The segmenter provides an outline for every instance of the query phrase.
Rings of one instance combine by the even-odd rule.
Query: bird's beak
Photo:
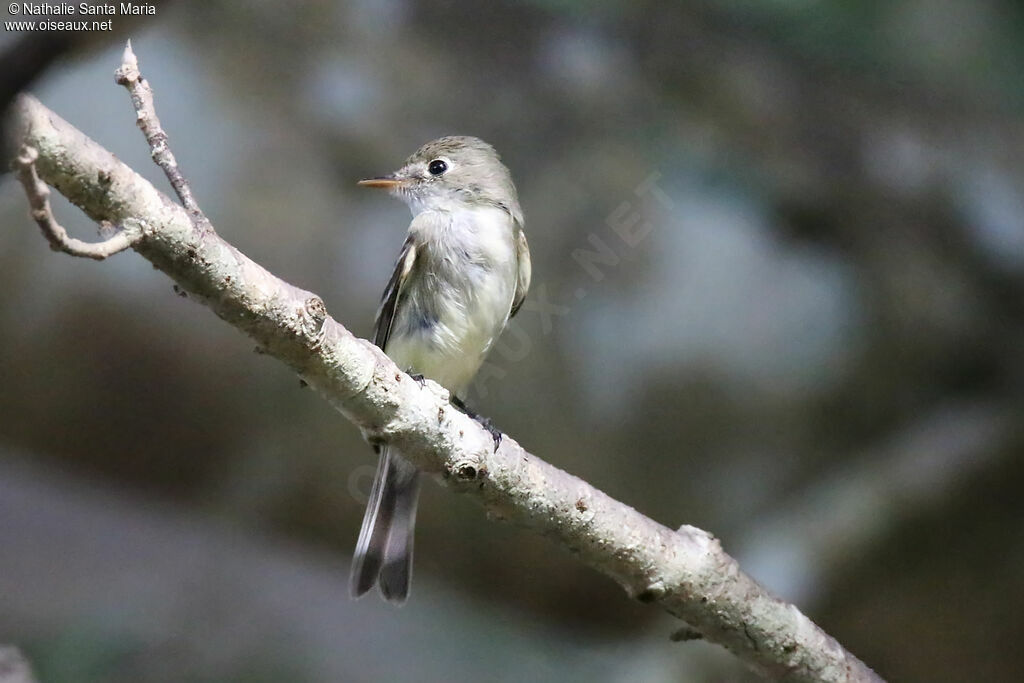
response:
[[[397,187],[405,182],[392,174],[390,175],[369,179],[359,180],[358,185],[366,187],[390,189]]]

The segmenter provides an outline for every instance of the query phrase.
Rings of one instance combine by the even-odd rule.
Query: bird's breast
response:
[[[485,356],[507,321],[515,289],[517,264],[510,216],[499,209],[487,209],[419,214],[413,225],[413,233],[417,241],[417,261],[395,322],[387,353],[404,369],[411,369],[435,380],[453,391],[461,392],[479,368]]]

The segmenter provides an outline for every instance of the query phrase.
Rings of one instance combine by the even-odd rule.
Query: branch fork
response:
[[[39,155],[38,149],[24,144],[12,164],[13,169],[24,190],[30,206],[30,215],[37,224],[53,250],[63,252],[73,256],[103,260],[132,246],[141,234],[139,230],[127,230],[123,228],[102,242],[90,243],[70,237],[65,228],[57,222],[49,201],[50,189],[40,178],[35,165]],[[108,222],[103,225],[104,231],[109,231],[113,226]]]

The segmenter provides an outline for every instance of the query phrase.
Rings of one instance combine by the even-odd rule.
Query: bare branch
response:
[[[70,237],[67,232],[56,220],[49,202],[50,188],[40,179],[35,167],[38,152],[34,147],[23,146],[12,165],[19,180],[22,184],[29,202],[31,215],[54,250],[61,251],[74,256],[102,260],[130,247],[138,236],[122,229],[105,241],[96,243],[89,243]]]
[[[129,91],[134,109],[137,115],[137,124],[149,144],[153,160],[164,172],[178,197],[189,214],[197,230],[201,232],[213,231],[212,226],[194,198],[190,185],[178,166],[176,159],[169,146],[169,140],[161,125],[155,109],[153,92],[148,82],[141,75],[136,57],[128,39],[123,54],[122,63],[115,73],[115,81]]]
[[[448,392],[434,382],[414,382],[377,347],[355,336],[328,315],[321,298],[278,279],[211,231],[195,231],[189,215],[111,155],[30,96],[21,97],[15,108],[21,143],[38,148],[40,175],[96,220],[139,220],[147,228],[133,248],[224,320],[251,336],[265,352],[285,363],[368,436],[394,444],[423,471],[440,475],[451,488],[477,498],[495,517],[511,520],[554,540],[594,568],[615,579],[633,598],[658,605],[687,623],[707,640],[723,645],[753,669],[771,678],[795,681],[879,681],[879,677],[796,608],[776,598],[743,572],[711,534],[687,525],[674,532],[571,475],[535,457],[507,436],[495,452],[490,434],[475,421],[450,406]],[[103,192],[96,185],[101,172],[114,180]]]

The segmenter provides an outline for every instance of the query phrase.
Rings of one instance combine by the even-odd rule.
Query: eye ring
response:
[[[440,176],[448,170],[448,164],[442,159],[434,159],[428,163],[428,172],[433,176]]]

